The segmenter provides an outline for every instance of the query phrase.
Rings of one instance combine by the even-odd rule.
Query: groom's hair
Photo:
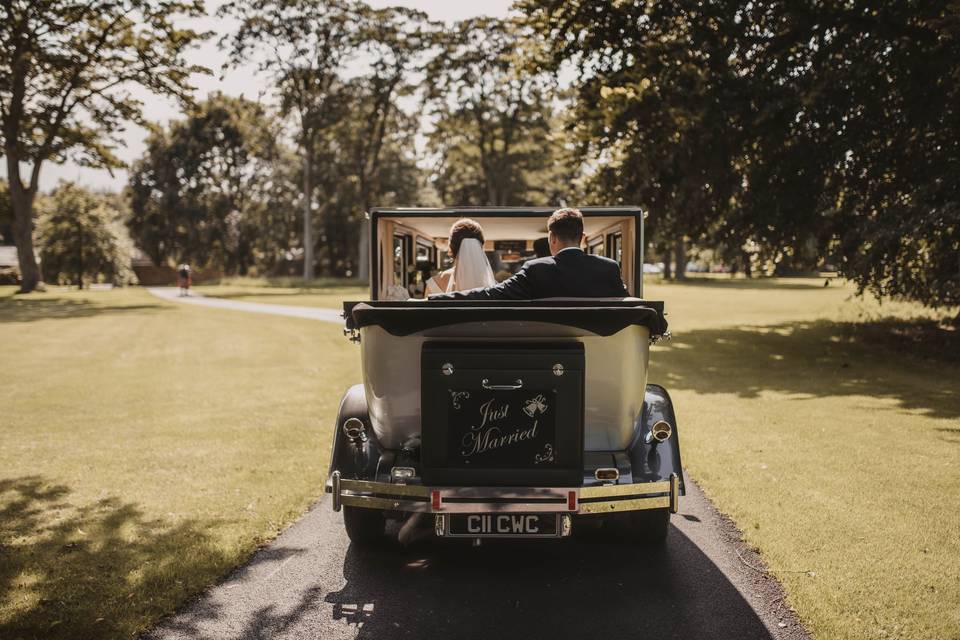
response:
[[[548,220],[547,227],[560,241],[573,243],[574,242],[579,243],[583,234],[583,218],[582,214],[579,210],[572,208],[562,208],[555,211]]]
[[[478,240],[483,246],[484,238],[482,228],[479,223],[472,219],[464,218],[455,222],[451,227],[449,234],[449,244],[450,252],[454,258],[458,255],[460,246],[463,240],[469,238],[473,238]]]

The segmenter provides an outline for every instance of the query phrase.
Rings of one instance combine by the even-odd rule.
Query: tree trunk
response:
[[[77,276],[77,284],[78,290],[83,290],[83,275],[84,271],[83,254],[83,229],[79,219],[77,220],[78,242],[78,253]]]
[[[666,248],[663,252],[663,276],[664,280],[668,280],[672,279],[672,262],[673,252],[671,248]]]
[[[41,272],[35,257],[33,237],[33,210],[34,196],[33,192],[24,188],[20,179],[18,158],[13,157],[7,150],[7,172],[13,218],[14,241],[17,247],[21,282],[20,293],[28,293],[34,291],[41,282]]]
[[[358,261],[357,270],[354,275],[363,281],[368,281],[370,274],[370,222],[364,214],[360,221],[360,227],[358,253]]]
[[[675,256],[676,262],[675,279],[679,281],[685,280],[686,274],[686,264],[687,260],[685,242],[681,235],[675,242]]]
[[[313,174],[314,154],[311,141],[304,143],[304,217],[303,240],[304,255],[303,276],[305,283],[314,279],[314,248],[312,228],[312,214]]]

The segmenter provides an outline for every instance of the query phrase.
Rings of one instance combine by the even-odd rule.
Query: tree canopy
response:
[[[438,158],[433,181],[441,199],[451,204],[480,204],[495,205],[545,203],[553,184],[540,179],[553,168],[555,158],[560,153],[551,137],[554,112],[551,102],[555,82],[553,76],[536,69],[531,59],[536,52],[515,22],[483,17],[459,22],[440,39],[440,49],[427,66],[425,104],[436,120],[428,136],[429,150]]]
[[[204,15],[203,0],[169,0],[161,3],[139,0],[13,0],[0,4],[0,127],[14,217],[14,229],[20,263],[23,291],[33,290],[41,279],[33,248],[34,204],[42,166],[47,161],[61,162],[70,158],[85,166],[115,168],[122,165],[113,152],[117,134],[128,121],[141,122],[143,106],[130,90],[136,85],[161,95],[189,101],[188,75],[205,69],[187,63],[183,53],[204,35],[180,26],[178,18]]]
[[[229,0],[217,12],[237,25],[221,39],[231,66],[252,62],[271,82],[270,106],[216,95],[167,127],[152,126],[147,151],[131,175],[132,230],[144,250],[159,262],[185,260],[234,272],[302,270],[303,274],[366,275],[368,241],[363,212],[376,204],[556,204],[582,201],[641,204],[651,211],[646,235],[669,264],[671,253],[682,273],[688,247],[707,248],[734,267],[784,273],[831,265],[876,295],[906,296],[937,307],[960,304],[960,95],[960,24],[951,3],[896,0],[879,5],[695,0],[661,3],[636,0],[518,0],[519,18],[472,18],[445,29],[417,11],[401,8],[374,9],[360,0]],[[119,167],[113,148],[125,122],[144,122],[133,86],[190,103],[188,48],[207,35],[180,26],[182,18],[204,14],[201,0],[12,1],[1,5],[0,118],[9,179],[10,223],[0,218],[0,233],[17,239],[25,291],[41,277],[33,256],[33,208],[42,163],[72,160],[95,167]]]
[[[730,260],[749,250],[753,259],[779,265],[835,262],[845,275],[879,295],[904,295],[937,307],[960,303],[960,224],[958,83],[960,54],[956,14],[948,3],[887,2],[876,5],[840,3],[744,3],[716,0],[661,3],[585,0],[568,2],[521,0],[528,25],[544,39],[553,68],[571,64],[577,71],[574,132],[587,158],[597,165],[593,189],[607,197],[634,200],[650,208],[657,237],[687,237],[725,250]]]
[[[87,283],[100,281],[123,285],[131,280],[130,255],[131,245],[124,232],[122,198],[114,194],[101,194],[93,193],[73,183],[62,183],[48,196],[43,198],[38,207],[41,211],[38,227],[38,233],[41,245],[41,257],[48,280],[62,284],[72,283],[81,288]]]
[[[131,215],[128,225],[137,244],[155,263],[186,262],[202,267],[213,266],[243,275],[256,259],[254,254],[261,228],[278,224],[267,211],[278,184],[291,178],[282,162],[284,157],[278,144],[279,125],[260,105],[244,99],[215,94],[191,110],[186,119],[171,123],[168,130],[154,126],[143,158],[133,166],[130,183]],[[293,202],[283,202],[281,209],[290,211]]]

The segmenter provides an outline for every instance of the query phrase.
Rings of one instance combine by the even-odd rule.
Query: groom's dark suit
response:
[[[514,276],[492,287],[475,289],[463,292],[456,292],[430,296],[431,300],[471,299],[476,300],[525,300],[558,297],[625,297],[629,295],[621,278],[620,268],[617,262],[607,258],[587,254],[577,248],[566,248],[552,256],[527,261]]]

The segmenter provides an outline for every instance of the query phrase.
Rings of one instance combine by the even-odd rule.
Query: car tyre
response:
[[[385,518],[381,510],[357,507],[343,506],[344,525],[347,535],[351,542],[359,546],[370,547],[382,542],[385,532]]]
[[[669,529],[670,511],[667,507],[658,509],[650,509],[630,512],[630,526],[633,536],[638,542],[648,545],[659,545],[665,542]]]

